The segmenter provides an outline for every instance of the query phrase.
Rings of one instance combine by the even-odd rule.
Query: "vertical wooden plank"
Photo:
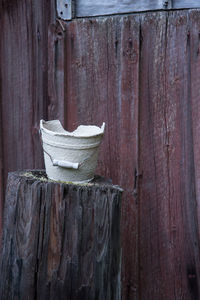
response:
[[[74,129],[79,123],[88,124],[94,124],[101,125],[104,120],[106,123],[106,132],[100,154],[100,168],[104,175],[109,177],[111,171],[109,167],[112,153],[108,152],[111,148],[111,141],[109,138],[109,131],[113,123],[111,119],[109,121],[108,110],[112,100],[108,98],[108,75],[109,69],[108,62],[109,58],[108,50],[109,48],[107,43],[108,37],[108,31],[111,32],[113,27],[111,29],[112,23],[109,19],[100,18],[91,20],[84,19],[70,23],[67,29],[66,48],[67,46],[67,83],[67,98],[66,114],[67,128]],[[115,151],[113,147],[111,152]]]
[[[106,131],[104,141],[102,145],[97,172],[113,179],[114,182],[120,184],[124,187],[125,191],[123,199],[122,212],[123,262],[123,282],[124,286],[123,295],[126,299],[136,299],[138,294],[137,241],[138,237],[137,226],[137,211],[136,192],[138,171],[137,160],[138,153],[137,152],[138,139],[137,135],[138,125],[138,108],[139,44],[140,25],[139,16],[134,17],[130,16],[123,17],[119,16],[114,16],[116,17],[75,20],[67,24],[66,43],[67,63],[66,76],[66,88],[67,92],[66,101],[66,124],[68,129],[74,129],[79,123],[101,125],[104,120],[106,123]]]
[[[2,123],[2,70],[1,63],[0,64],[0,248],[1,246],[2,228],[2,223],[3,207],[4,189],[3,169],[3,142]],[[3,28],[2,19],[2,2],[0,2],[0,25],[1,31],[2,33],[2,26]],[[0,62],[1,62],[2,52],[2,34],[1,32],[0,34]]]
[[[117,85],[117,93],[112,103],[118,102],[114,123],[117,119],[118,127],[117,131],[118,137],[118,144],[116,150],[116,157],[119,157],[118,174],[114,178],[123,186],[125,191],[123,200],[122,213],[122,228],[121,232],[122,236],[123,254],[123,273],[122,277],[123,289],[123,299],[138,299],[139,293],[139,286],[138,249],[138,181],[140,172],[138,162],[138,149],[139,143],[138,139],[139,113],[139,84],[140,44],[140,16],[128,16],[121,18],[121,41],[119,44],[120,59],[118,63]],[[109,89],[112,94],[112,82]],[[116,60],[114,64],[118,62]]]
[[[189,22],[190,52],[191,70],[190,74],[191,88],[191,96],[190,94],[191,100],[192,119],[193,131],[194,162],[195,182],[195,187],[197,203],[197,215],[200,216],[200,151],[199,153],[200,145],[199,133],[200,131],[200,91],[199,93],[200,85],[200,79],[199,75],[200,69],[200,10],[194,10],[189,12]],[[198,220],[198,224],[200,224],[200,220]]]
[[[3,161],[3,144],[2,127],[2,119],[1,104],[0,107],[0,244],[1,246],[2,229],[2,217],[3,213],[4,193],[4,186],[3,169],[4,166]],[[2,98],[1,95],[1,75],[0,77],[0,102]]]
[[[32,86],[31,100],[30,101],[33,108],[32,111],[32,133],[33,155],[33,167],[36,168],[43,167],[43,155],[40,141],[38,132],[39,126],[39,122],[41,118],[47,118],[48,110],[48,90],[47,86],[48,78],[48,58],[47,54],[48,40],[48,24],[54,20],[54,15],[52,15],[53,6],[52,5],[52,1],[48,2],[44,0],[39,0],[35,1],[32,1],[29,13],[32,18],[32,27],[28,27],[29,33],[31,37],[32,50],[29,50],[31,57],[29,63],[29,79]]]
[[[25,1],[16,1],[11,5],[9,1],[3,1],[2,18],[3,27],[2,34],[2,57],[1,61],[2,73],[2,111],[3,133],[4,151],[3,149],[5,167],[4,180],[6,181],[8,171],[29,168],[39,168],[43,167],[43,156],[38,132],[39,126],[39,121],[41,118],[48,119],[48,113],[47,111],[48,105],[47,70],[48,66],[48,26],[52,19],[55,21],[55,13],[53,9],[54,1],[49,2],[42,0],[27,2]]]
[[[3,206],[3,202],[4,188],[3,171],[3,157],[2,152],[3,144],[2,131],[1,124],[2,126],[1,115],[1,110],[0,112],[0,241],[1,243],[2,226],[2,220]],[[0,94],[0,102],[1,100],[1,92]],[[0,108],[1,109],[1,106]]]
[[[43,154],[38,131],[40,119],[48,119],[48,27],[50,23],[55,23],[56,16],[55,15],[55,1],[40,0],[27,2],[28,1],[11,1],[4,0],[0,2],[2,6],[0,22],[1,22],[1,53],[0,57],[1,77],[1,123],[2,129],[0,133],[0,144],[4,143],[0,150],[0,157],[3,157],[4,171],[2,175],[2,158],[0,164],[0,180],[1,190],[5,190],[8,172],[14,170],[32,168],[43,168]],[[0,202],[3,207],[3,194],[1,194]],[[0,208],[0,213],[2,212],[2,208]],[[2,188],[2,181],[4,184]]]
[[[140,227],[139,231],[140,237],[140,293],[141,299],[199,299],[199,265],[200,261],[199,252],[198,223],[196,207],[197,203],[194,181],[194,164],[193,141],[191,106],[191,95],[190,34],[188,30],[188,12],[172,12],[168,14],[147,14],[142,25],[143,42],[141,56],[141,109],[140,114],[141,118],[140,145],[140,166],[143,174],[140,187]]]
[[[48,105],[48,120],[59,119],[64,126],[64,122],[65,90],[65,86],[64,82],[65,76],[65,25],[62,21],[57,19],[57,23],[51,23],[48,29],[48,100],[49,98]]]
[[[144,15],[141,21],[141,32],[142,36],[140,74],[140,133],[139,137],[140,141],[140,172],[142,172],[142,177],[140,181],[139,206],[139,257],[140,279],[140,299],[167,299],[166,288],[166,275],[169,271],[168,257],[165,243],[168,227],[168,218],[167,213],[164,219],[161,218],[167,208],[168,186],[166,148],[167,140],[165,118],[164,88],[165,64],[164,66],[165,52],[166,22],[166,14],[161,14],[153,13]],[[167,286],[171,289],[170,285]]]
[[[174,263],[174,287],[176,297],[184,297],[187,299],[198,299],[200,296],[199,292],[200,272],[199,268],[200,262],[200,252],[199,233],[197,207],[197,199],[195,181],[195,172],[194,149],[192,115],[192,104],[191,95],[192,91],[191,72],[191,44],[189,18],[189,12],[174,12],[169,15],[168,24],[168,41],[166,65],[167,82],[166,89],[166,95],[169,100],[168,112],[167,117],[170,142],[169,140],[169,167],[170,187],[169,204],[171,208],[169,213],[170,217],[171,243],[173,251]],[[177,269],[180,269],[177,277]]]

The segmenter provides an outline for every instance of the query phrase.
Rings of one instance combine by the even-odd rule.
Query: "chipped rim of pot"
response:
[[[74,131],[70,132],[64,129],[60,121],[58,120],[52,120],[48,121],[40,120],[40,130],[44,131],[44,132],[53,136],[73,137],[80,138],[86,138],[99,136],[104,134],[105,128],[105,123],[104,121],[101,127],[100,127],[93,125],[81,125],[77,127]],[[50,129],[48,129],[48,125],[56,125],[57,127],[60,131],[54,131]],[[82,135],[81,133],[82,130]],[[47,124],[47,128],[46,126]],[[96,130],[96,134],[95,132]]]

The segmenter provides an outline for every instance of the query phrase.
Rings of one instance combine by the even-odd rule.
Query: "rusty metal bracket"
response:
[[[57,0],[57,14],[60,19],[66,20],[70,20],[74,17],[75,13],[75,1],[73,0]]]

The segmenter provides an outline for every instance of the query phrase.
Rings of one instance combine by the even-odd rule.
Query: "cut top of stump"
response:
[[[111,179],[108,179],[103,177],[99,175],[95,175],[93,180],[87,183],[76,183],[65,181],[56,181],[49,179],[48,178],[46,173],[45,170],[26,170],[24,171],[19,171],[11,172],[8,174],[15,177],[21,178],[21,180],[26,180],[34,182],[40,182],[64,185],[73,186],[75,189],[76,185],[78,187],[87,188],[91,187],[101,189],[113,189],[122,193],[123,189],[117,185],[113,185]]]

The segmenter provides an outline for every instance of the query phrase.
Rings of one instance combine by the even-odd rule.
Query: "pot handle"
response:
[[[53,166],[58,166],[66,168],[77,169],[79,168],[79,163],[74,163],[66,161],[59,160],[53,159]]]

